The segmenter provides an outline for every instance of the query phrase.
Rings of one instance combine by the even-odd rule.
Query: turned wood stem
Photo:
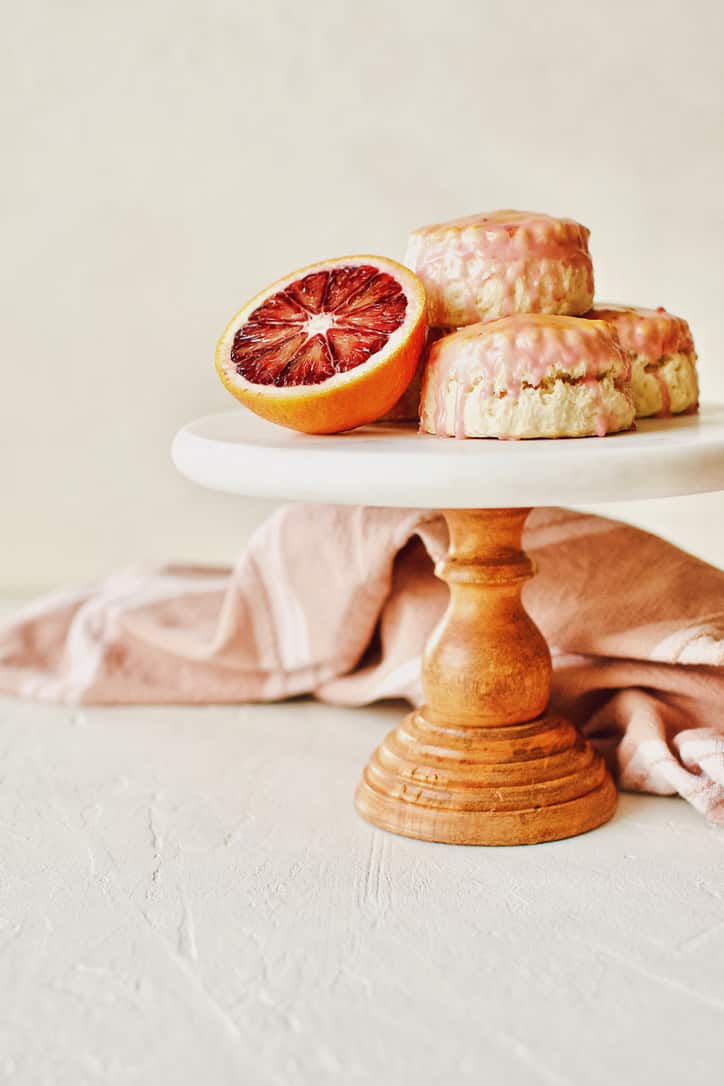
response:
[[[520,589],[533,572],[532,562],[521,548],[521,536],[528,509],[497,510],[453,510],[444,512],[450,531],[449,550],[435,570],[450,587],[449,607],[429,641],[424,657],[422,675],[425,704],[412,712],[385,738],[370,759],[357,790],[356,805],[361,815],[376,826],[411,837],[457,844],[527,844],[558,839],[593,829],[609,819],[615,808],[616,792],[602,759],[568,721],[547,710],[552,664],[545,640],[523,607]]]
[[[522,583],[534,574],[532,562],[521,548],[521,534],[529,509],[504,509],[483,511],[451,510],[443,512],[451,533],[448,554],[436,565],[436,574],[450,585],[450,601],[445,615],[431,637],[423,661],[422,682],[428,720],[450,724],[498,725],[519,723],[533,719],[544,711],[550,695],[551,658],[544,638],[523,607],[521,596]]]

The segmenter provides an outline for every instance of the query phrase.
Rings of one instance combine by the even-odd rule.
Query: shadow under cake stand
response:
[[[450,586],[449,608],[428,642],[422,665],[423,706],[407,715],[373,753],[355,794],[358,813],[378,827],[413,838],[457,844],[529,844],[572,836],[600,826],[614,813],[617,791],[602,759],[571,723],[548,710],[552,661],[546,642],[520,602],[521,587],[535,570],[520,544],[524,520],[533,505],[570,505],[671,496],[724,489],[724,406],[711,405],[694,416],[641,421],[637,432],[596,439],[543,441],[447,440],[417,433],[412,424],[378,424],[335,436],[309,436],[281,429],[239,409],[210,416],[186,425],[173,440],[173,460],[183,475],[208,488],[252,497],[441,510],[450,530],[449,550],[435,571]]]

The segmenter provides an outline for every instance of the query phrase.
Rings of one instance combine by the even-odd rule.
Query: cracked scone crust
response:
[[[667,312],[663,307],[653,310],[645,308],[602,303],[592,309],[586,316],[598,320],[604,320],[615,328],[622,346],[629,354],[632,367],[631,386],[637,417],[666,416],[694,410],[698,407],[699,391],[696,353],[690,328],[686,321]]]
[[[537,213],[503,210],[454,220],[448,223],[419,228],[410,235],[405,262],[422,279],[426,292],[430,325],[455,327],[519,313],[583,314],[593,303],[593,269],[588,247],[589,230],[577,222]]]
[[[432,345],[424,374],[421,402],[421,430],[435,435],[461,437],[538,438],[597,436],[630,428],[635,417],[630,388],[630,362],[611,327],[604,322],[558,315],[519,314],[499,321],[468,326]]]

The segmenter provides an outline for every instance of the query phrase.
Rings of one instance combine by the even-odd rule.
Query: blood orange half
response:
[[[244,306],[229,323],[216,348],[216,368],[225,386],[239,401],[261,416],[286,427],[310,433],[330,433],[344,431],[380,418],[395,404],[412,380],[425,340],[425,294],[420,280],[408,269],[389,259],[367,255],[339,258],[311,265],[274,283]]]

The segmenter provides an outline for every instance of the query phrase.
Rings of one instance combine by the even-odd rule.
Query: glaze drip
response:
[[[655,310],[645,308],[603,303],[588,311],[586,318],[606,321],[615,328],[622,346],[625,350],[645,358],[647,363],[656,363],[666,356],[676,353],[689,353],[694,351],[693,339],[688,322],[668,312],[662,306]]]

